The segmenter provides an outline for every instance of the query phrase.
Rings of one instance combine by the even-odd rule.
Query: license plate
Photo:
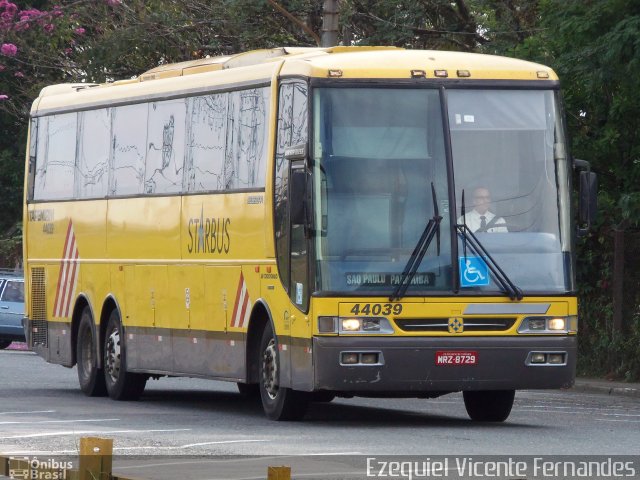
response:
[[[436,351],[435,362],[436,366],[452,366],[475,365],[478,363],[478,353],[474,351]]]

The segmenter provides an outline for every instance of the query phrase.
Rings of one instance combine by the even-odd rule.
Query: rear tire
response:
[[[0,350],[6,349],[7,348],[11,345],[12,341],[10,340],[0,340]]]
[[[466,409],[469,416],[473,421],[496,422],[502,422],[507,419],[511,411],[513,405],[515,394],[515,390],[497,390],[495,391],[464,391],[463,396]]]
[[[278,346],[271,326],[268,322],[264,330],[260,344],[259,359],[259,389],[264,411],[268,418],[274,420],[299,420],[305,415],[308,405],[308,394],[279,386],[279,374],[280,368]]]
[[[148,376],[142,374],[127,372],[126,353],[123,331],[118,312],[114,309],[110,315],[108,321],[104,341],[104,376],[107,390],[109,397],[115,400],[137,400],[143,393]]]
[[[86,395],[92,397],[101,397],[107,394],[103,370],[97,367],[98,351],[98,343],[94,335],[95,330],[92,316],[89,307],[85,306],[82,312],[77,334],[76,349],[76,358],[78,377],[81,390]]]

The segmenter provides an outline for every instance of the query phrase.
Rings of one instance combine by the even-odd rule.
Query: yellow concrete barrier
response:
[[[272,466],[268,466],[268,476],[267,480],[291,480],[291,468],[288,466],[278,466],[276,467]]]
[[[80,445],[79,480],[110,480],[112,476],[112,464],[113,440],[94,437],[81,438]]]

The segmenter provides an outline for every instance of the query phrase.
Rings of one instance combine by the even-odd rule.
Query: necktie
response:
[[[486,217],[483,215],[481,216],[480,217],[481,222],[480,225],[480,231],[485,231],[487,225],[486,221]]]

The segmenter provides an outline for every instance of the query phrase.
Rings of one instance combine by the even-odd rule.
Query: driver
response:
[[[473,203],[474,208],[464,216],[458,217],[458,224],[466,223],[467,227],[474,233],[491,232],[489,233],[508,232],[505,220],[501,217],[498,217],[493,213],[489,209],[491,202],[491,195],[489,190],[484,187],[479,187],[474,190]]]

